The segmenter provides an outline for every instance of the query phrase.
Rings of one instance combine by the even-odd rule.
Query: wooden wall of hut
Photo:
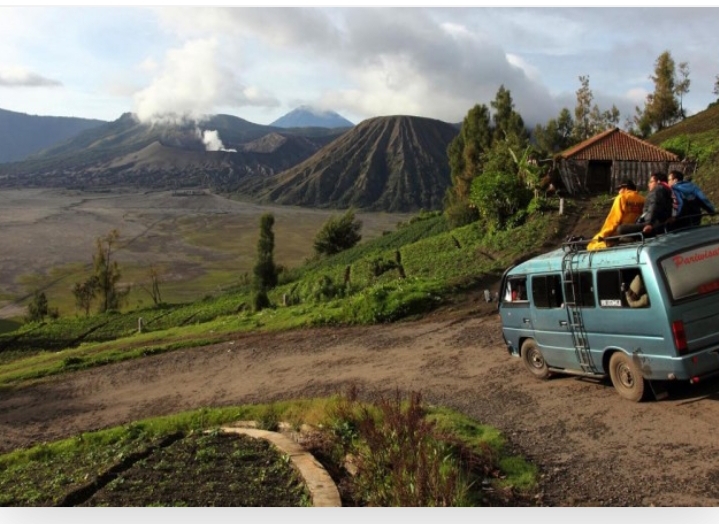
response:
[[[692,162],[668,162],[624,161],[614,160],[611,166],[611,193],[615,192],[624,177],[629,177],[637,186],[638,190],[645,192],[650,175],[654,172],[668,172],[675,169],[682,171],[687,176],[691,176],[696,168],[696,164]],[[571,195],[588,194],[587,176],[589,161],[585,160],[569,160],[563,159],[558,162],[558,167],[562,182],[567,193]]]
[[[588,169],[588,161],[584,160],[572,160],[560,159],[558,167],[563,186],[566,192],[571,195],[586,194],[587,192],[586,178]]]

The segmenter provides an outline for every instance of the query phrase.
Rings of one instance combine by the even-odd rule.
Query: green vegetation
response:
[[[325,223],[316,236],[314,242],[314,250],[317,255],[332,255],[340,252],[355,246],[362,238],[360,232],[362,225],[362,221],[356,220],[354,211],[350,209],[345,214],[340,217],[333,217]]]
[[[459,291],[470,288],[486,278],[496,278],[514,260],[531,252],[541,252],[544,244],[562,238],[562,228],[570,217],[557,217],[555,201],[551,210],[530,214],[522,228],[488,232],[479,221],[448,232],[444,217],[429,212],[400,227],[397,231],[356,246],[333,256],[314,260],[301,267],[279,273],[278,286],[268,291],[269,301],[276,306],[257,312],[253,312],[251,283],[213,297],[187,304],[162,304],[124,313],[111,312],[28,323],[13,332],[0,334],[0,386],[18,384],[23,381],[191,346],[213,343],[225,339],[233,333],[260,329],[273,330],[328,324],[349,324],[387,322],[430,311]],[[377,271],[378,266],[390,267],[382,272]],[[138,324],[142,318],[142,333]]]
[[[507,453],[503,437],[493,428],[484,426],[448,409],[425,407],[416,392],[405,402],[398,393],[392,399],[381,398],[373,403],[360,402],[356,389],[345,396],[216,409],[204,409],[140,421],[100,431],[83,433],[73,438],[0,455],[0,504],[6,506],[97,505],[123,506],[190,505],[301,506],[310,504],[308,493],[279,452],[246,438],[231,437],[218,431],[219,427],[242,420],[253,420],[274,430],[281,420],[292,428],[311,427],[304,439],[340,487],[344,505],[407,506],[479,506],[492,504],[496,492],[506,498],[523,500],[537,485],[537,469],[520,457]],[[348,470],[348,456],[356,471]]]
[[[697,162],[697,167],[692,180],[697,183],[708,197],[716,204],[719,200],[719,135],[717,131],[719,127],[719,105],[713,105],[707,109],[653,135],[647,141],[671,151],[681,156]]]
[[[256,263],[253,269],[253,291],[252,306],[254,311],[258,312],[270,306],[270,302],[267,293],[277,285],[277,269],[274,262],[274,234],[272,229],[274,224],[274,216],[269,213],[263,215],[260,220],[260,234],[257,247],[257,258]]]

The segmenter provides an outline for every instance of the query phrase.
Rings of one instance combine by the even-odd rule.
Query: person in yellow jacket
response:
[[[619,194],[615,198],[611,209],[599,233],[593,237],[587,246],[587,250],[593,250],[602,249],[615,244],[611,240],[609,245],[602,239],[616,235],[618,227],[623,224],[632,224],[642,215],[645,198],[637,192],[636,184],[628,178],[624,178],[619,185]]]

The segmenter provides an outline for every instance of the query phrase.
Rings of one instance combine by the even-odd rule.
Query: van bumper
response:
[[[719,348],[713,348],[664,361],[669,367],[653,374],[655,375],[650,378],[683,381],[687,380],[693,383],[719,376]]]
[[[701,375],[693,376],[688,379],[691,384],[696,384],[719,376],[719,369],[718,369],[711,372],[705,373]]]

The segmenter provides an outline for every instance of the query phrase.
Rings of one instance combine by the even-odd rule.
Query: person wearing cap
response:
[[[609,247],[616,242],[604,240],[608,237],[615,236],[620,225],[625,224],[633,224],[642,213],[645,201],[644,197],[638,193],[635,183],[630,178],[624,178],[618,187],[619,193],[615,198],[610,211],[599,233],[593,237],[587,246],[587,250],[595,250]]]

